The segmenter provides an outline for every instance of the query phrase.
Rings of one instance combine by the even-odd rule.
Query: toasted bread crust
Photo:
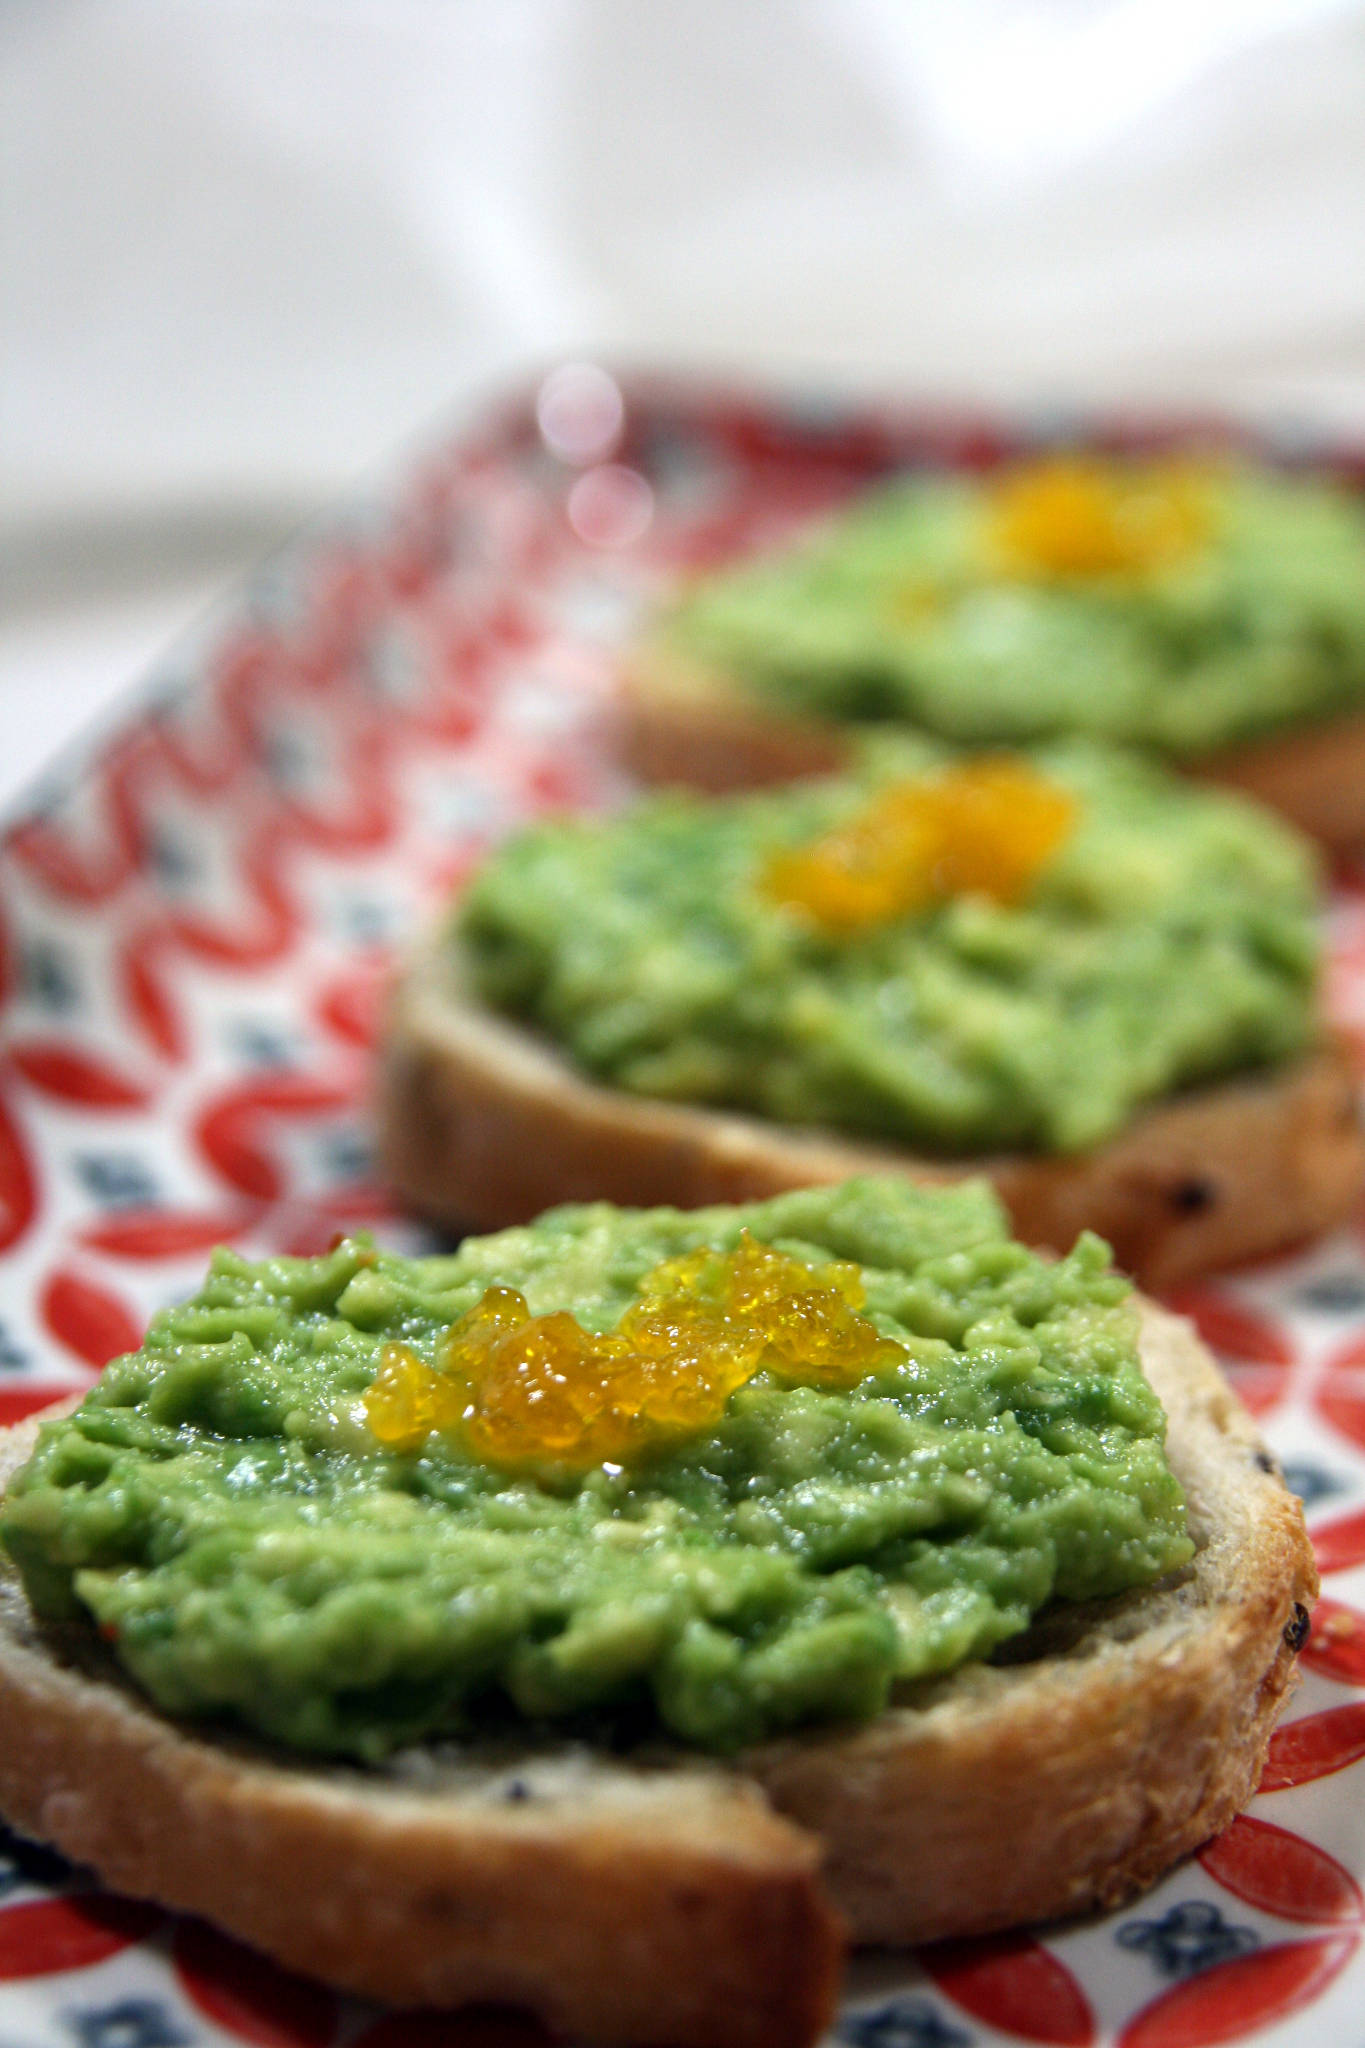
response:
[[[1096,1229],[1113,1244],[1119,1262],[1148,1286],[1167,1287],[1195,1274],[1285,1247],[1340,1221],[1358,1195],[1365,1163],[1354,1081],[1345,1056],[1331,1044],[1290,1070],[1223,1083],[1155,1105],[1107,1145],[1082,1156],[1002,1155],[957,1161],[918,1157],[896,1148],[710,1109],[645,1100],[586,1080],[549,1043],[470,1000],[455,947],[443,938],[414,963],[393,1001],[381,1083],[381,1128],[386,1170],[414,1207],[453,1228],[493,1228],[526,1220],[557,1202],[602,1197],[626,1206],[671,1203],[686,1207],[759,1198],[798,1185],[833,1183],[862,1172],[901,1172],[934,1182],[983,1172],[993,1180],[1024,1240],[1066,1249],[1083,1226]]]
[[[615,711],[615,746],[626,767],[643,781],[719,794],[837,770],[849,759],[848,731],[831,722],[783,711],[734,686],[722,673],[691,660],[662,641],[642,641],[628,651],[618,672]]]
[[[805,715],[789,715],[663,643],[643,642],[626,656],[619,679],[616,725],[618,747],[625,764],[645,781],[721,793],[835,770],[848,759],[848,729]],[[1347,854],[1365,847],[1365,710],[1311,722],[1172,766],[1258,799],[1336,853]]]
[[[1053,1618],[1063,1639],[1037,1662],[971,1667],[859,1731],[772,1745],[748,1761],[776,1807],[817,1833],[826,1845],[826,1880],[860,1941],[926,1941],[1115,1905],[1147,1887],[1175,1862],[1227,1826],[1255,1790],[1276,1716],[1296,1677],[1285,1625],[1315,1597],[1316,1575],[1299,1508],[1269,1465],[1252,1423],[1185,1322],[1145,1304],[1143,1366],[1168,1411],[1170,1461],[1185,1490],[1198,1553],[1187,1578],[1095,1608]],[[1032,1631],[1034,1649],[1049,1649],[1048,1627]]]
[[[1260,800],[1338,855],[1358,854],[1365,845],[1365,712],[1354,712],[1286,731],[1186,763],[1188,772]]]
[[[830,2015],[842,1946],[842,1926],[819,1881],[819,1843],[772,1811],[752,1782],[706,1761],[675,1758],[649,1768],[563,1749],[550,1754],[429,1752],[381,1772],[327,1767],[252,1743],[202,1735],[153,1713],[84,1631],[46,1630],[34,1622],[13,1572],[0,1560],[0,1815],[96,1871],[111,1888],[205,1915],[289,1965],[352,1991],[406,2005],[494,2001],[530,2007],[552,2027],[609,2044],[664,2040],[695,2048],[795,2048],[816,2038]],[[30,1451],[36,1424],[0,1433],[0,1489]]]
[[[289,1964],[350,1989],[403,2003],[514,2002],[607,2044],[664,2038],[684,2048],[801,2048],[828,2018],[843,1916],[860,1942],[914,1943],[1117,1903],[1226,1824],[1252,1791],[1295,1663],[1284,1632],[1317,1589],[1302,1518],[1234,1398],[1187,1325],[1152,1308],[1144,1317],[1143,1364],[1169,1412],[1169,1457],[1186,1490],[1199,1556],[1179,1580],[1057,1616],[1031,1631],[1029,1661],[969,1668],[925,1688],[864,1728],[783,1739],[746,1754],[735,1768],[674,1756],[645,1761],[444,1746],[372,1772],[326,1767],[252,1743],[197,1734],[151,1712],[87,1634],[36,1625],[12,1571],[0,1564],[0,1812],[18,1827],[92,1866],[109,1885],[206,1915]],[[0,1435],[0,1490],[31,1449],[36,1423]]]

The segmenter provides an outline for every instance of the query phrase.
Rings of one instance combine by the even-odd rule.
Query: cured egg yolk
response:
[[[1021,761],[996,756],[949,769],[937,778],[896,783],[877,793],[860,811],[810,845],[774,855],[763,872],[762,887],[771,899],[800,910],[831,934],[851,934],[965,893],[983,894],[1006,905],[1021,900],[1076,821],[1076,799]]]
[[[745,1234],[730,1252],[700,1249],[663,1263],[648,1275],[614,1331],[587,1333],[567,1311],[533,1316],[519,1291],[495,1286],[449,1330],[432,1364],[401,1343],[386,1344],[365,1404],[370,1429],[383,1446],[405,1452],[417,1449],[433,1431],[457,1435],[477,1460],[506,1470],[550,1464],[575,1470],[630,1462],[716,1425],[732,1394],[762,1369],[791,1384],[845,1389],[905,1356],[860,1312],[865,1297],[859,1267],[839,1260],[813,1269]]]
[[[1189,557],[1205,545],[1212,527],[1207,476],[1190,463],[1109,461],[1093,457],[1046,458],[1008,471],[992,485],[986,517],[985,547],[992,566],[1005,575],[1023,579],[1074,579],[1142,576]]]

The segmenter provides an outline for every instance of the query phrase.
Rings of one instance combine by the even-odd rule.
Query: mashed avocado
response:
[[[142,1350],[114,1362],[71,1418],[49,1424],[0,1511],[0,1528],[40,1615],[92,1619],[137,1682],[170,1714],[225,1717],[302,1748],[377,1759],[405,1741],[520,1719],[669,1733],[720,1750],[798,1723],[875,1714],[896,1683],[946,1671],[1015,1635],[1047,1601],[1108,1596],[1183,1566],[1191,1554],[1180,1491],[1163,1457],[1164,1414],[1137,1366],[1134,1311],[1093,1237],[1050,1265],[1010,1240],[993,1196],[979,1184],[933,1191],[886,1179],[793,1194],[731,1210],[622,1212],[604,1204],[564,1209],[439,1257],[412,1261],[348,1239],[325,1258],[250,1262],[220,1249],[201,1293],[155,1318]],[[846,1259],[863,1268],[866,1314],[904,1353],[846,1393],[782,1386],[762,1371],[732,1397],[718,1426],[637,1467],[513,1476],[472,1461],[448,1435],[401,1454],[383,1451],[366,1426],[364,1400],[386,1339],[431,1358],[443,1334],[497,1282],[521,1289],[535,1314],[566,1308],[589,1331],[612,1329],[658,1263],[700,1247],[731,1248],[750,1235],[810,1264]]]
[[[460,941],[483,999],[547,1032],[586,1073],[642,1095],[747,1109],[786,1123],[819,1123],[947,1154],[1005,1149],[1081,1150],[1117,1133],[1141,1104],[1181,1087],[1298,1055],[1313,1038],[1316,879],[1312,854],[1290,830],[1249,805],[1086,742],[1059,743],[1032,755],[1037,767],[1078,799],[1077,823],[1022,901],[1008,907],[971,893],[852,935],[831,935],[765,894],[763,878],[776,850],[803,846],[896,779],[931,769],[943,751],[907,736],[867,743],[863,767],[851,775],[730,800],[653,798],[616,819],[547,823],[510,842],[476,879],[459,918]]]
[[[910,479],[865,499],[799,549],[699,581],[662,624],[666,643],[796,710],[849,719],[903,720],[957,741],[1013,741],[1084,732],[1187,757],[1365,702],[1365,511],[1345,490],[1247,468],[1210,472],[1200,488],[1207,505],[1198,541],[1136,574],[1009,574],[989,547],[989,487],[967,478]]]

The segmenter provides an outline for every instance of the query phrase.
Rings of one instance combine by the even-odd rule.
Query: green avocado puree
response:
[[[831,935],[764,891],[764,871],[777,849],[801,847],[866,805],[870,790],[931,769],[944,755],[935,743],[902,736],[867,742],[856,773],[739,799],[652,798],[614,819],[547,822],[509,842],[475,878],[458,919],[459,943],[484,1001],[545,1031],[586,1074],[642,1095],[746,1109],[787,1124],[822,1124],[950,1155],[1003,1149],[1082,1150],[1118,1133],[1142,1104],[1182,1087],[1297,1057],[1314,1036],[1317,880],[1313,853],[1286,826],[1237,798],[1200,789],[1141,759],[1076,740],[1034,750],[1033,765],[1078,798],[1079,821],[1018,906],[971,894],[850,936]]]
[[[987,1187],[924,1190],[897,1180],[863,1180],[735,1208],[625,1212],[603,1204],[563,1209],[440,1257],[407,1260],[351,1238],[323,1258],[248,1261],[219,1249],[199,1295],[156,1316],[141,1350],[114,1362],[71,1417],[50,1423],[0,1509],[0,1530],[42,1617],[92,1620],[133,1677],[168,1714],[232,1720],[298,1748],[376,1760],[405,1742],[519,1720],[603,1731],[628,1725],[723,1751],[795,1724],[874,1715],[898,1683],[948,1671],[1016,1635],[1046,1602],[1110,1596],[1181,1567],[1191,1555],[1181,1492],[1163,1457],[1164,1413],[1137,1366],[1135,1313],[1101,1243],[1089,1236],[1051,1265],[1012,1241]],[[474,1463],[446,1436],[403,1455],[379,1449],[362,1408],[386,1338],[432,1359],[442,1333],[496,1281],[523,1290],[534,1314],[567,1308],[591,1331],[611,1329],[652,1267],[700,1245],[731,1249],[743,1227],[810,1265],[838,1257],[864,1268],[867,1314],[906,1356],[846,1393],[784,1387],[762,1372],[733,1397],[715,1429],[640,1467],[513,1476]]]
[[[796,548],[698,580],[661,621],[663,643],[793,709],[841,719],[902,720],[960,742],[1016,742],[1063,733],[1086,733],[1187,757],[1365,703],[1365,508],[1342,488],[1246,467],[1209,475],[1210,535],[1204,545],[1144,576],[1026,580],[994,571],[982,539],[986,500],[980,483],[961,477],[912,478],[867,496]]]

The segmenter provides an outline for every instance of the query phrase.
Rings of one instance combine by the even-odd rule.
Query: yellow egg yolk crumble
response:
[[[1211,522],[1207,479],[1193,464],[1111,462],[1099,458],[1057,457],[1009,470],[992,488],[986,519],[986,546],[993,565],[1008,576],[1033,579],[1073,579],[1143,576],[1196,553],[1209,538]]]
[[[769,898],[799,909],[832,934],[849,934],[911,913],[960,894],[979,893],[1005,904],[1019,902],[1076,822],[1075,797],[1039,775],[1024,762],[994,756],[951,769],[935,779],[891,784],[848,820],[812,844],[774,856],[763,872],[762,885]]]
[[[903,1346],[883,1337],[861,1313],[864,1297],[860,1268],[839,1260],[814,1268],[744,1235],[729,1253],[703,1248],[665,1262],[649,1273],[616,1328],[607,1334],[587,1333],[567,1311],[533,1316],[519,1291],[496,1285],[450,1329],[430,1364],[403,1343],[387,1343],[364,1404],[370,1429],[382,1444],[399,1452],[417,1449],[432,1432],[456,1435],[480,1462],[504,1469],[551,1464],[574,1470],[628,1462],[699,1433],[720,1420],[730,1396],[762,1369],[788,1384],[845,1390],[903,1357]]]

